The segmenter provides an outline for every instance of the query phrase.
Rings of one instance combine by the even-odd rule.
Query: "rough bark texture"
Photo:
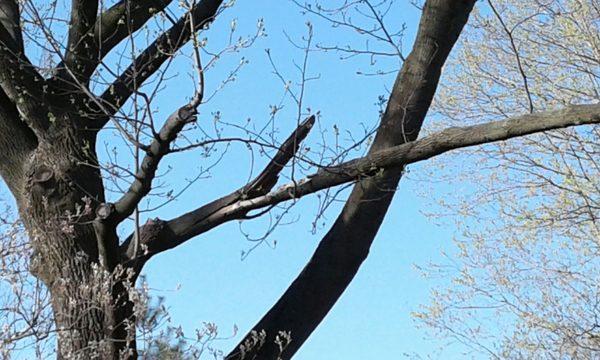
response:
[[[65,356],[83,358],[98,353],[107,358],[116,358],[126,344],[126,320],[132,315],[124,313],[123,301],[127,298],[127,292],[121,291],[117,281],[112,280],[106,269],[98,266],[98,244],[91,222],[95,216],[89,209],[104,201],[104,193],[95,155],[81,149],[93,149],[95,144],[89,134],[72,126],[73,120],[66,114],[58,114],[56,121],[63,124],[46,134],[46,138],[41,140],[35,150],[29,153],[22,164],[24,177],[22,195],[18,202],[19,210],[34,247],[34,257],[32,261],[32,270],[36,276],[44,281],[50,291],[58,333],[59,357]]]

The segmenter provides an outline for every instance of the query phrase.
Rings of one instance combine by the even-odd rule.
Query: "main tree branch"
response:
[[[96,17],[96,12],[93,13],[94,22],[90,22],[92,15],[93,2],[98,0],[78,0],[73,2],[72,18],[71,22],[79,25],[69,30],[69,44],[65,61],[57,66],[57,78],[69,79],[70,73],[74,73],[81,77],[77,80],[87,83],[94,71],[109,52],[125,39],[141,28],[150,19],[162,11],[170,4],[173,0],[121,0]],[[90,3],[89,7],[85,3]]]
[[[0,175],[18,200],[22,193],[25,181],[24,164],[27,160],[29,154],[38,146],[38,140],[32,130],[21,120],[17,109],[13,102],[12,102],[0,87],[0,149],[3,149],[2,161],[0,161]]]
[[[425,160],[452,150],[504,140],[550,130],[580,125],[600,124],[600,105],[578,105],[559,110],[535,113],[500,121],[465,127],[449,128],[421,139],[377,151],[364,157],[352,160],[333,167],[322,168],[316,173],[298,181],[286,184],[273,191],[269,192],[275,185],[280,172],[298,150],[300,143],[308,133],[314,122],[314,117],[308,118],[283,144],[276,155],[265,168],[263,172],[247,185],[230,194],[174,219],[168,221],[152,220],[142,228],[141,244],[146,250],[138,260],[147,261],[150,257],[179,245],[195,236],[208,231],[228,221],[245,218],[250,211],[273,206],[285,201],[296,199],[332,187],[380,175],[385,170],[401,169],[406,165]],[[134,260],[133,251],[132,234],[121,247],[127,262]]]
[[[77,80],[87,84],[89,79],[86,75],[86,63],[93,61],[96,56],[96,48],[93,34],[93,30],[96,22],[96,18],[98,10],[98,0],[72,0],[71,19],[70,18],[68,37],[65,59],[65,64],[78,79]],[[59,72],[64,70],[59,68]]]
[[[23,163],[27,156],[37,145],[37,140],[32,130],[26,123],[21,120],[18,110],[14,102],[10,99],[0,85],[0,148],[3,149],[3,161],[0,161],[0,174],[10,188],[13,194],[21,194],[23,182]],[[7,30],[3,33],[3,37],[6,41],[1,42],[8,47],[5,51],[17,54],[22,54],[24,50],[20,22],[20,14],[17,0],[0,0],[0,26]]]
[[[247,186],[227,196],[212,202],[192,212],[164,223],[158,232],[157,221],[152,219],[141,244],[149,250],[144,256],[146,259],[158,253],[172,248],[192,237],[210,230],[230,220],[243,219],[250,211],[270,207],[289,200],[300,198],[318,191],[382,174],[383,170],[401,169],[405,166],[437,156],[452,150],[500,141],[550,130],[581,125],[600,124],[600,104],[574,106],[559,110],[529,114],[505,120],[465,127],[452,127],[415,141],[380,150],[367,156],[349,161],[333,167],[322,168],[316,173],[298,181],[286,184],[271,192],[264,193],[265,186],[255,187],[265,179],[272,179],[265,182],[272,189],[279,170],[263,173]],[[283,163],[278,163],[274,158],[265,169],[279,169]],[[129,240],[123,246],[129,260],[133,251]],[[263,177],[267,173],[271,174]]]
[[[46,103],[45,94],[45,80],[36,70],[22,51],[22,47],[13,36],[15,34],[10,32],[4,25],[0,23],[0,85],[10,101],[15,105],[19,112],[23,121],[34,131],[39,138],[43,137],[49,126],[47,115],[49,109]]]
[[[202,103],[205,91],[205,78],[199,53],[196,51],[196,64],[199,76],[199,88],[187,105],[181,107],[168,118],[158,133],[154,135],[154,139],[150,145],[142,149],[147,153],[138,169],[136,169],[135,179],[128,190],[114,205],[115,214],[114,221],[119,223],[133,213],[143,198],[151,191],[154,178],[160,162],[164,156],[170,152],[170,147],[186,124],[190,123],[196,120],[197,107]]]
[[[6,29],[8,36],[12,39],[12,43],[15,47],[10,49],[17,53],[23,53],[23,44],[19,6],[17,0],[0,0],[0,24]]]
[[[132,214],[139,203],[150,191],[152,187],[152,183],[159,164],[162,159],[169,151],[171,144],[176,138],[186,124],[193,122],[196,118],[196,107],[189,104],[180,108],[170,116],[152,142],[147,148],[143,149],[146,153],[131,185],[125,193],[114,205],[116,213],[115,221],[118,223]]]
[[[165,122],[150,145],[142,148],[146,153],[139,168],[136,172],[134,180],[128,189],[119,200],[114,203],[106,203],[98,206],[94,223],[100,259],[105,267],[112,270],[121,260],[116,229],[119,224],[133,213],[141,200],[150,192],[155,175],[162,158],[169,153],[170,147],[186,124],[195,121],[197,109],[202,100],[204,85],[202,80],[200,90],[189,103],[175,111]],[[134,242],[135,248],[137,248],[137,242]]]
[[[300,124],[279,148],[275,155],[260,174],[246,185],[230,194],[220,198],[183,215],[168,221],[157,220],[151,220],[141,228],[140,243],[143,251],[140,257],[133,259],[135,251],[132,234],[121,247],[125,260],[139,270],[144,263],[154,255],[172,248],[230,219],[219,218],[217,223],[206,220],[229,206],[245,199],[253,198],[267,194],[275,185],[283,168],[291,161],[299,150],[301,143],[306,137],[314,125],[315,117],[311,116]],[[246,215],[239,212],[239,216]]]

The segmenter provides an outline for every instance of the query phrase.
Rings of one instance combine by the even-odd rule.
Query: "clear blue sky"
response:
[[[410,312],[419,310],[419,304],[427,303],[431,288],[439,283],[421,277],[412,264],[422,265],[442,260],[441,251],[452,253],[453,228],[435,225],[420,213],[431,203],[414,194],[423,184],[404,179],[368,258],[353,282],[319,327],[296,355],[295,359],[367,359],[415,357],[453,359],[472,358],[455,344],[442,352],[438,349],[449,341],[432,338],[411,319]],[[315,196],[302,200],[287,218],[296,222],[278,228],[268,239],[277,241],[277,247],[261,246],[242,261],[239,254],[253,245],[244,238],[237,222],[224,225],[154,259],[147,265],[145,273],[155,296],[166,296],[173,324],[182,326],[189,335],[204,322],[216,322],[223,336],[229,335],[236,324],[240,331],[235,338],[215,343],[215,347],[228,351],[262,316],[280,296],[306,263],[323,235],[338,213],[340,206],[335,204],[326,213],[325,225],[312,235],[310,226],[318,210]],[[215,70],[207,73],[207,91],[216,88],[229,70],[243,56],[250,61],[236,81],[200,110],[199,125],[208,130],[213,126],[211,112],[220,110],[224,121],[239,123],[250,117],[259,125],[267,123],[270,104],[280,103],[284,87],[273,74],[264,50],[269,47],[279,69],[294,81],[299,75],[293,64],[301,62],[303,54],[287,41],[284,31],[298,41],[306,32],[305,21],[312,20],[316,43],[331,44],[345,38],[353,44],[361,44],[353,33],[331,28],[330,24],[305,15],[290,1],[238,1],[233,8],[226,11],[202,37],[208,37],[210,46],[218,49],[224,41],[232,19],[237,18],[240,35],[251,32],[259,18],[264,18],[268,35],[242,54],[227,55]],[[309,73],[321,78],[307,85],[305,105],[321,113],[319,126],[328,142],[333,141],[333,125],[359,136],[363,125],[373,128],[378,118],[377,99],[392,86],[395,75],[371,77],[357,76],[356,72],[377,69],[398,69],[398,60],[379,60],[376,67],[371,67],[366,57],[341,62],[336,54],[313,53],[309,60]],[[176,201],[149,216],[168,219],[236,189],[244,183],[250,171],[250,155],[244,146],[232,146],[219,165],[210,172],[210,177],[197,182]],[[185,98],[191,95],[193,82],[188,76],[187,60],[179,59],[171,69],[171,75],[180,74],[168,83],[156,105],[160,108],[158,120],[185,103]],[[160,181],[177,189],[185,185],[183,179],[192,177],[212,161],[192,152],[171,157],[166,163],[174,169]],[[387,25],[393,29],[407,24],[404,52],[409,53],[420,14],[407,0],[400,0],[387,16]],[[282,141],[295,124],[295,107],[287,100],[286,105],[275,125],[281,130],[278,140]],[[266,229],[266,222],[259,220],[242,224],[242,229],[257,235]],[[316,148],[322,140],[320,132],[313,132],[306,142]],[[255,172],[267,159],[258,157]],[[101,140],[97,148],[104,157],[104,144]],[[420,165],[410,166],[411,172],[419,172]],[[105,134],[104,141],[111,141],[111,134]]]

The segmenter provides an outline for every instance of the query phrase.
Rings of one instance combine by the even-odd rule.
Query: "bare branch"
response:
[[[112,219],[116,225],[132,214],[135,210],[142,199],[149,193],[152,188],[152,182],[159,164],[163,157],[168,154],[172,143],[183,129],[185,125],[196,120],[197,107],[201,104],[205,91],[204,71],[201,64],[199,54],[195,54],[197,55],[196,61],[199,74],[199,88],[190,101],[184,106],[180,108],[170,116],[162,127],[158,134],[156,134],[150,146],[141,148],[147,153],[137,171],[134,181],[128,190],[114,205],[115,215]]]
[[[170,58],[184,45],[191,39],[190,22],[190,18],[192,20],[196,31],[200,30],[208,24],[213,21],[223,0],[204,0],[194,6],[190,12],[191,16],[185,15],[169,29],[160,36],[133,61],[133,62],[105,92],[101,97],[101,101],[109,111],[116,112],[131,95],[135,91],[134,86],[140,86],[147,79],[158,70],[163,63]],[[108,120],[109,114],[100,119],[98,126],[100,128],[104,126]]]
[[[99,48],[100,60],[111,50],[118,44],[127,37],[131,35],[130,33],[138,30],[151,18],[165,9],[173,0],[122,0],[117,3],[100,15],[98,20],[95,25],[94,33],[94,37]]]
[[[452,127],[419,140],[384,149],[364,157],[352,160],[334,167],[323,168],[313,175],[294,183],[289,183],[266,195],[238,202],[214,214],[214,218],[222,217],[231,218],[233,214],[245,214],[249,211],[277,204],[286,200],[297,199],[306,195],[328,188],[379,174],[385,169],[402,168],[406,165],[425,160],[452,150],[500,141],[540,132],[580,125],[600,124],[600,104],[594,105],[579,105],[555,111],[550,111],[524,115],[519,117],[477,125],[465,127]]]
[[[169,117],[150,145],[144,148],[146,155],[142,161],[141,165],[136,174],[135,179],[128,190],[118,201],[114,203],[114,212],[110,218],[116,225],[132,214],[142,198],[150,192],[152,183],[159,164],[162,159],[168,153],[171,144],[186,124],[195,121],[196,107],[192,104],[188,104],[180,108]]]
[[[198,107],[202,100],[204,92],[204,81],[202,76],[200,88],[189,103],[181,107],[168,118],[150,145],[146,146],[140,144],[136,145],[146,152],[145,156],[135,175],[135,179],[125,194],[115,203],[104,203],[99,205],[96,210],[96,217],[93,224],[96,235],[99,257],[102,265],[112,271],[121,260],[117,234],[116,229],[118,224],[135,212],[140,201],[150,192],[155,175],[161,160],[169,151],[171,145],[186,124],[195,121]],[[133,247],[133,253],[137,254],[139,240],[136,236]],[[136,235],[138,231],[136,226]]]
[[[502,17],[493,4],[491,0],[488,0],[488,3],[494,14],[500,23],[510,42],[512,50],[515,56],[518,70],[523,80],[524,90],[526,94],[528,102],[529,109],[530,113],[534,111],[534,105],[530,89],[529,84],[528,78],[525,72],[520,55],[513,36],[513,32],[508,28]]]

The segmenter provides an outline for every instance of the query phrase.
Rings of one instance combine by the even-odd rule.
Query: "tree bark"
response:
[[[55,127],[38,143],[36,148],[21,158],[22,162],[13,165],[22,169],[10,172],[24,175],[14,180],[24,184],[19,190],[22,194],[17,199],[19,210],[31,240],[34,252],[31,264],[32,272],[45,283],[50,291],[57,332],[58,348],[58,359],[98,358],[114,359],[135,357],[134,333],[127,328],[134,324],[133,309],[127,290],[126,274],[118,269],[112,272],[99,264],[97,237],[91,224],[95,216],[93,209],[104,201],[103,187],[94,152],[82,150],[95,148],[94,138],[71,125],[79,122],[66,115],[55,120],[63,125]],[[17,188],[16,184],[5,177],[11,188]]]

